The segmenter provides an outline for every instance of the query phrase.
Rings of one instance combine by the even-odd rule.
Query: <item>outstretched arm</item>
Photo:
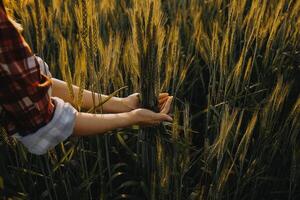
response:
[[[113,114],[99,114],[81,113],[77,113],[73,134],[77,136],[84,136],[100,134],[119,128],[123,128],[128,127],[135,124],[140,125],[145,125],[149,126],[156,125],[163,121],[168,121],[170,122],[174,119],[165,113],[169,112],[171,101],[169,100],[166,104],[165,108],[162,112],[156,113],[146,109],[136,109],[132,111],[123,113]]]
[[[58,79],[52,78],[53,85],[52,88],[52,96],[55,96],[63,99],[63,100],[72,104],[75,103],[72,101],[74,101],[71,97],[68,90],[67,83]],[[111,98],[111,99],[104,104],[103,105],[103,111],[106,113],[114,113],[127,112],[131,110],[127,105],[123,103],[122,98],[114,97]],[[94,105],[92,92],[88,90],[84,90],[83,94],[82,107],[82,108],[89,109],[93,107]],[[104,100],[109,96],[105,95],[99,94],[95,93],[95,105],[99,105],[99,100],[102,101]],[[74,85],[73,84],[73,89],[75,97],[78,96],[79,91],[79,87]]]
[[[103,104],[103,112],[106,113],[119,113],[128,112],[135,109],[139,108],[139,102],[138,93],[136,93],[124,98],[114,97],[110,98],[107,102]],[[74,103],[73,100],[70,95],[68,90],[67,83],[63,81],[53,78],[52,79],[53,85],[53,89],[52,96],[55,96],[63,99],[63,100],[72,104]],[[87,109],[91,109],[94,105],[92,92],[88,90],[84,90],[83,95],[82,108]],[[167,100],[171,98],[168,93],[161,93],[159,96],[159,107],[162,111],[166,104]],[[101,101],[105,100],[108,96],[106,95],[95,93],[95,105],[99,105],[99,100]],[[79,91],[79,87],[74,85],[73,84],[73,89],[75,97],[76,96],[78,96]]]
[[[149,110],[143,109],[137,109],[139,104],[137,94],[131,95],[125,98],[112,97],[110,100],[103,104],[103,111],[107,113],[113,113],[111,114],[94,114],[79,112],[76,115],[75,124],[74,128],[73,135],[80,136],[86,136],[105,133],[105,132],[119,128],[123,128],[128,127],[135,124],[140,125],[154,125],[158,124],[163,121],[172,121],[172,117],[168,115],[172,102],[172,98],[166,93],[160,94],[159,104],[161,109],[161,113],[156,113]],[[72,103],[73,99],[70,97],[68,89],[66,82],[57,79],[53,79],[53,95],[61,98],[68,102]],[[94,105],[91,91],[84,90],[83,95],[83,108],[89,109]],[[75,96],[78,95],[79,87],[73,85],[73,88]],[[102,102],[107,96],[105,95],[101,95]],[[95,98],[96,101],[95,104],[99,104],[98,97]]]

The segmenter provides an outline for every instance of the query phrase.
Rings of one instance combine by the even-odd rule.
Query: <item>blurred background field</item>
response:
[[[300,0],[97,0],[11,0],[4,2],[24,29],[23,34],[35,53],[48,63],[53,76],[95,92],[111,94],[123,87],[116,95],[123,97],[135,92],[141,92],[149,104],[159,92],[167,91],[175,97],[173,106],[174,124],[166,123],[151,129],[142,129],[135,127],[113,131],[107,135],[87,138],[71,138],[43,157],[29,154],[22,145],[7,137],[5,131],[1,129],[0,152],[0,196],[21,199],[166,199],[174,200],[197,199],[228,199],[232,200],[251,199],[300,199],[300,95]],[[70,89],[70,93],[76,100],[76,109],[81,110],[81,95],[75,97]]]

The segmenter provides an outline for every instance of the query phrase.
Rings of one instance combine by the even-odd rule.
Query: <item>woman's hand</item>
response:
[[[135,93],[130,95],[129,96],[122,99],[122,103],[128,108],[128,111],[134,110],[140,108],[140,106],[139,93]],[[160,93],[158,98],[159,106],[159,110],[162,111],[166,105],[167,101],[170,101],[171,104],[173,98],[171,95],[170,97],[168,93]],[[168,104],[169,106],[171,105],[169,104]]]
[[[156,113],[150,110],[146,109],[140,109],[142,108],[136,109],[130,112],[133,116],[131,117],[135,120],[135,124],[145,126],[157,125],[158,124],[161,122],[166,121],[172,122],[173,121],[172,117],[167,114],[171,111],[170,110],[173,97],[170,97],[166,96],[169,97],[165,100],[163,100],[160,102],[164,105],[159,106],[162,108],[160,112],[161,113]]]
[[[172,101],[172,97],[168,97],[168,100],[164,101],[163,108],[160,113],[156,113],[150,110],[144,109],[139,108],[128,112],[113,114],[101,114],[81,113],[83,112],[77,113],[75,123],[74,131],[74,135],[81,136],[86,136],[90,135],[103,134],[114,129],[128,127],[134,125],[151,126],[159,124],[160,122],[167,121],[172,122],[172,117],[168,115],[169,114]]]

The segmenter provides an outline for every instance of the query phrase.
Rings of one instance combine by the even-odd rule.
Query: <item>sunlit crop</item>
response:
[[[77,109],[81,110],[82,93],[75,97],[71,89],[71,84],[100,93],[117,95],[123,97],[135,92],[141,92],[142,106],[153,110],[157,108],[156,98],[159,92],[168,92],[175,97],[173,108],[174,122],[150,128],[135,127],[113,131],[104,136],[85,138],[71,138],[44,156],[39,157],[29,154],[24,147],[6,136],[5,131],[1,131],[0,154],[0,189],[5,188],[0,195],[22,199],[150,199],[155,200],[218,199],[300,199],[300,98],[300,1],[296,0],[112,0],[6,0],[6,5],[24,29],[23,34],[35,53],[48,63],[53,76],[67,81]],[[101,109],[93,109],[89,112],[101,112]]]

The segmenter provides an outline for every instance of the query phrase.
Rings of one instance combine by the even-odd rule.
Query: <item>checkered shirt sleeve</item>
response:
[[[40,73],[40,68],[37,60],[31,51],[31,50],[23,38],[9,20],[4,10],[0,6],[0,104],[6,115],[5,118],[4,125],[7,131],[10,135],[18,131],[23,135],[27,135],[36,131],[50,121],[54,112],[54,107],[47,93],[52,81],[46,76]]]
[[[35,56],[23,38],[9,20],[2,5],[0,5],[0,111],[1,123],[4,127],[10,136],[14,136],[24,144],[31,153],[40,155],[45,153],[59,143],[63,141],[72,134],[73,130],[77,111],[69,104],[60,99],[55,97],[51,97],[51,84],[50,73],[46,64],[39,58]]]
[[[34,133],[23,137],[17,134],[14,135],[14,137],[21,141],[28,150],[30,152],[37,155],[41,155],[47,153],[48,150],[54,148],[58,144],[62,142],[72,135],[74,127],[76,114],[77,112],[69,103],[65,103],[62,99],[55,97],[51,97],[56,107],[52,120],[48,124],[44,126]]]

